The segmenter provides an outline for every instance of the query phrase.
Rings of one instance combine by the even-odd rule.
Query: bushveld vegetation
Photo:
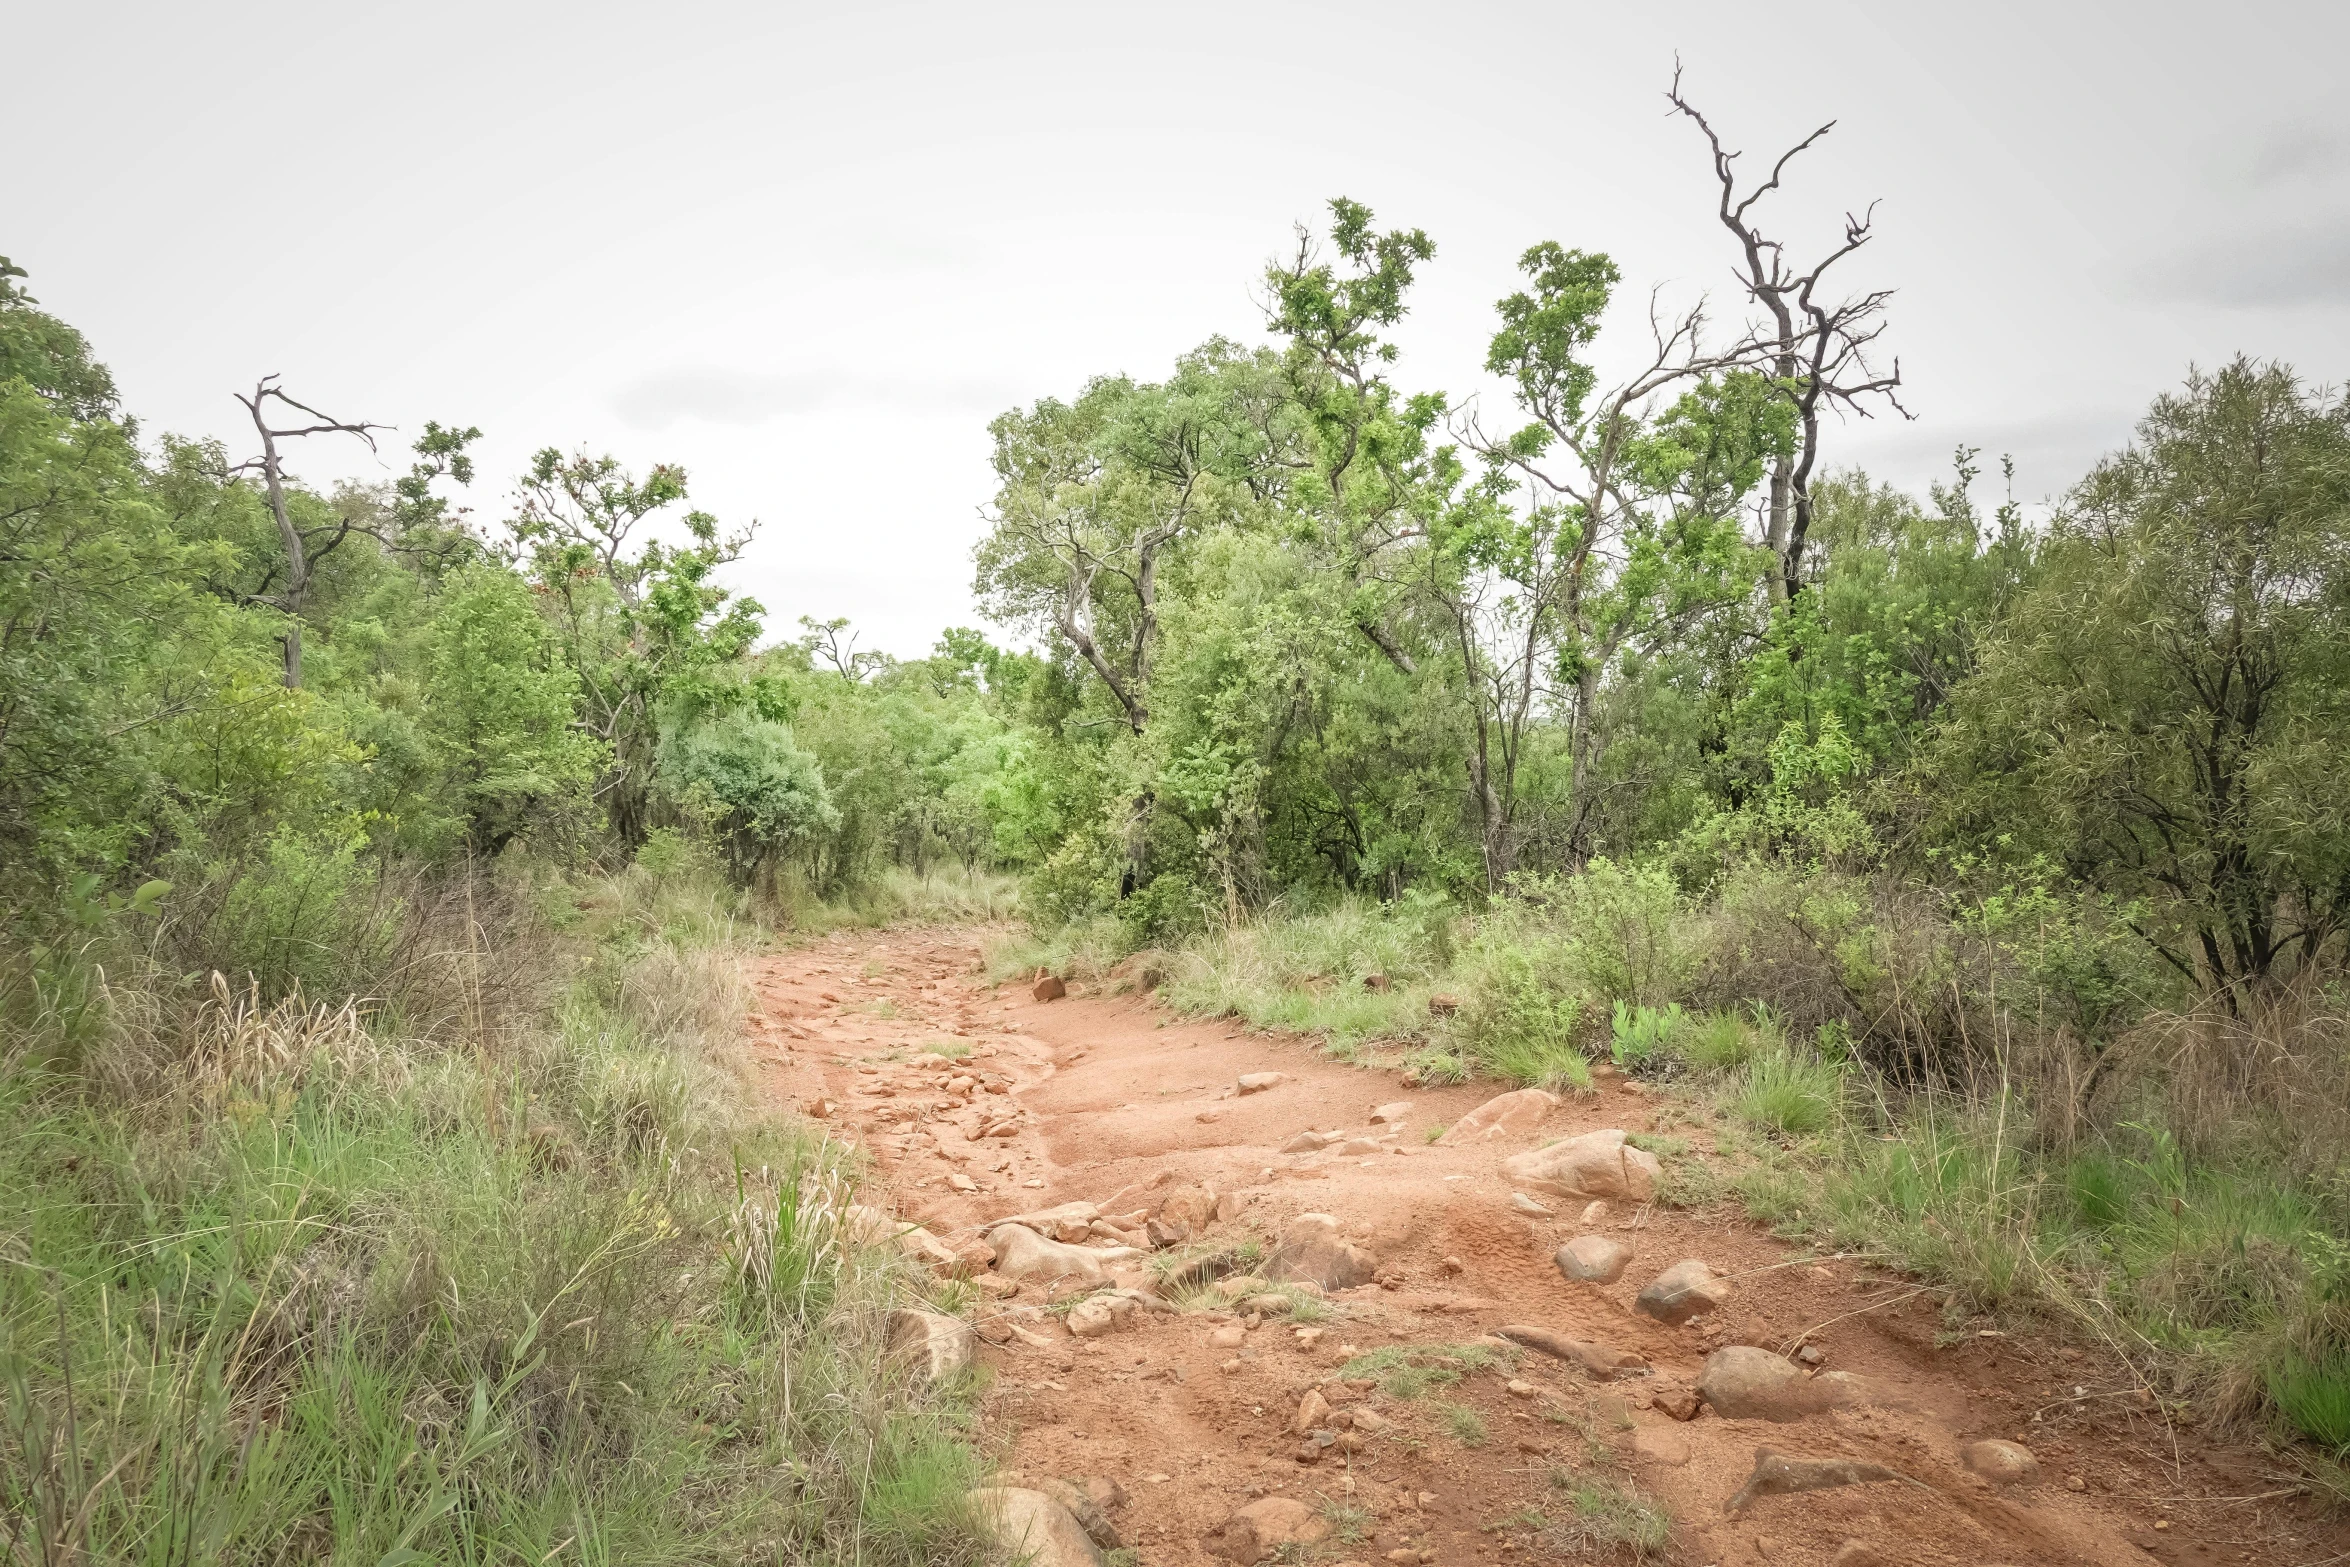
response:
[[[1267,345],[1212,338],[1153,381],[1112,374],[997,418],[979,600],[1030,652],[955,628],[922,660],[862,652],[841,620],[780,640],[720,580],[749,537],[690,507],[685,473],[550,447],[479,517],[468,426],[427,424],[396,483],[319,493],[292,472],[308,444],[391,439],[263,381],[246,395],[258,457],[139,429],[89,345],[0,271],[0,1505],[29,1559],[955,1559],[968,1391],[902,1386],[874,1342],[881,1308],[926,1286],[843,1228],[854,1163],[731,1094],[738,948],[784,926],[1024,912],[991,966],[1160,979],[1173,1005],[1306,1032],[1420,1076],[1583,1088],[1599,1061],[1674,1089],[1678,1130],[1655,1138],[1681,1200],[1738,1199],[1778,1225],[1918,1271],[1965,1309],[2013,1305],[2091,1325],[2182,1410],[2350,1455],[2350,555],[2350,404],[2271,363],[2193,372],[2042,521],[1982,499],[1975,453],[1922,498],[1826,462],[1835,410],[1886,409],[1900,382],[1876,357],[1888,295],[1836,289],[1866,224],[1800,271],[1716,156],[1751,323],[1725,331],[1694,306],[1615,347],[1619,268],[1597,251],[1533,244],[1480,367],[1507,388],[1508,414],[1407,383],[1390,335],[1436,245],[1346,200],[1265,275]],[[1578,1492],[1568,1528],[1645,1541],[1656,1521]]]
[[[1211,340],[1155,384],[1111,376],[998,420],[996,524],[978,552],[983,601],[1056,654],[1051,708],[1029,709],[1030,759],[1059,825],[1025,863],[1030,935],[1001,943],[995,967],[1104,975],[1147,946],[1173,1005],[1321,1035],[1342,1056],[1407,1054],[1419,1078],[1583,1087],[1596,1061],[1689,1089],[1720,1149],[1673,1160],[1685,1197],[1739,1197],[1789,1230],[1882,1256],[1949,1286],[1953,1310],[2026,1305],[2095,1329],[2182,1409],[2341,1456],[2350,1433],[2350,995],[2344,917],[2350,882],[2350,400],[2249,360],[2192,372],[2042,520],[1984,501],[1975,452],[1921,498],[1824,463],[1823,408],[1882,408],[1900,389],[1875,356],[1887,296],[1864,292],[1809,318],[1783,307],[1868,236],[1801,273],[1717,159],[1754,325],[1720,332],[1693,308],[1613,355],[1600,338],[1619,273],[1606,256],[1545,243],[1528,249],[1482,366],[1510,389],[1511,415],[1407,385],[1387,337],[1435,245],[1346,201],[1265,278],[1271,348]]]

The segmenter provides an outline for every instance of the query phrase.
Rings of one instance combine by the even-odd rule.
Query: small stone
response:
[[[2084,1478],[2077,1474],[2067,1476],[2066,1485],[2068,1490],[2076,1493],[2085,1492],[2087,1488]]]
[[[1063,998],[1067,993],[1066,985],[1059,977],[1047,974],[1042,976],[1035,982],[1032,991],[1035,1001],[1047,1002]]]
[[[1237,1324],[1229,1324],[1214,1329],[1209,1336],[1209,1347],[1217,1349],[1239,1348],[1246,1340],[1246,1329]]]
[[[1221,1119],[1223,1113],[1220,1109],[1210,1108],[1197,1113],[1195,1120],[1202,1124],[1212,1124]]]
[[[1372,973],[1364,976],[1362,982],[1364,990],[1375,993],[1387,993],[1391,988],[1391,982],[1388,976],[1383,973]]]
[[[1410,1101],[1398,1101],[1377,1106],[1371,1111],[1368,1119],[1371,1125],[1382,1125],[1399,1124],[1407,1120],[1413,1107]]]
[[[1727,1282],[1716,1277],[1703,1262],[1690,1258],[1667,1269],[1638,1294],[1633,1309],[1674,1327],[1719,1308],[1731,1292]]]
[[[1581,1212],[1579,1222],[1587,1229],[1593,1227],[1609,1218],[1612,1212],[1610,1205],[1605,1199],[1589,1202]]]
[[[2036,1457],[2026,1448],[2016,1443],[1994,1439],[1972,1442],[1962,1447],[1959,1454],[1962,1465],[1969,1471],[1997,1485],[2028,1485],[2038,1480],[2039,1467]]]
[[[1070,1335],[1081,1338],[1096,1338],[1127,1329],[1139,1321],[1141,1308],[1132,1298],[1120,1295],[1094,1295],[1080,1302],[1068,1313],[1067,1323]]]
[[[1241,1075],[1237,1080],[1236,1086],[1238,1093],[1244,1096],[1259,1093],[1273,1088],[1286,1080],[1285,1074],[1278,1072],[1262,1072]]]
[[[1831,1567],[1890,1567],[1884,1557],[1861,1541],[1847,1540],[1841,1546],[1832,1560]]]
[[[1552,1211],[1522,1192],[1512,1192],[1510,1204],[1512,1211],[1529,1217],[1542,1218],[1552,1217]]]
[[[1358,1407],[1348,1412],[1349,1421],[1352,1427],[1359,1431],[1376,1432],[1385,1428],[1391,1423],[1375,1410],[1368,1407]]]
[[[1279,1151],[1285,1154],[1309,1153],[1319,1151],[1345,1139],[1346,1134],[1339,1131],[1328,1132],[1308,1130],[1298,1133],[1286,1142]]]
[[[1506,1384],[1506,1390],[1511,1397],[1527,1400],[1535,1398],[1539,1390],[1534,1384],[1520,1379],[1512,1378]]]
[[[1456,1256],[1449,1255],[1441,1259],[1440,1265],[1441,1271],[1449,1276],[1457,1276],[1465,1271],[1465,1264]]]
[[[1238,1373],[1243,1367],[1244,1363],[1238,1358],[1230,1358],[1220,1363],[1219,1370],[1228,1375]]]
[[[1633,1256],[1632,1248],[1610,1238],[1587,1234],[1570,1241],[1554,1254],[1554,1263],[1561,1275],[1571,1281],[1603,1285],[1613,1283],[1621,1277]]]
[[[964,1193],[976,1192],[978,1188],[977,1183],[969,1177],[958,1172],[948,1175],[948,1184],[953,1190]]]
[[[1678,1384],[1659,1384],[1650,1391],[1650,1407],[1674,1420],[1685,1422],[1695,1419],[1699,1411],[1700,1400],[1695,1390]]]
[[[1427,1006],[1430,1014],[1437,1017],[1448,1017],[1458,1013],[1461,1004],[1457,997],[1448,993],[1435,993],[1428,998]]]
[[[1814,1344],[1806,1343],[1798,1348],[1793,1358],[1807,1366],[1817,1367],[1825,1362],[1826,1356],[1824,1351]]]
[[[1309,1390],[1301,1400],[1292,1422],[1292,1434],[1302,1437],[1329,1423],[1331,1410],[1319,1390]]]

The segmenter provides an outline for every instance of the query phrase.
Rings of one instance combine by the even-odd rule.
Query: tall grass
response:
[[[401,935],[437,957],[445,996],[420,971],[403,1010],[221,980],[191,1003],[174,975],[111,952],[102,1003],[38,1053],[18,1046],[0,1067],[0,1513],[28,1560],[254,1561],[950,1561],[980,1558],[956,1499],[975,1474],[963,1390],[909,1387],[882,1359],[882,1313],[924,1287],[895,1255],[859,1246],[832,1221],[858,1171],[837,1149],[746,1111],[732,1053],[744,1005],[728,943],[743,934],[729,896],[698,880],[621,879],[474,887],[471,907],[501,914]],[[504,965],[525,1005],[492,1016],[472,976]]]

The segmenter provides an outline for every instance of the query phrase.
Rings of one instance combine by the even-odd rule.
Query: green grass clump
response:
[[[1472,1407],[1461,1403],[1441,1402],[1435,1406],[1450,1435],[1464,1447],[1476,1448],[1485,1446],[1489,1440],[1489,1432],[1483,1417]]]
[[[1372,1040],[1413,1036],[1426,1027],[1430,975],[1437,971],[1440,943],[1430,932],[1445,917],[1438,913],[1394,912],[1364,901],[1350,900],[1324,911],[1235,926],[1201,940],[1177,961],[1162,995],[1178,1010],[1196,1015],[1241,1017],[1253,1027],[1319,1035],[1333,1047],[1357,1047]],[[1373,974],[1385,978],[1387,989],[1372,990],[1364,982]]]
[[[936,1040],[925,1043],[920,1049],[924,1052],[939,1056],[951,1061],[960,1061],[972,1055],[972,1047],[969,1042],[962,1040]]]
[[[1721,1073],[1742,1069],[1764,1047],[1768,1034],[1730,1011],[1717,1011],[1697,1017],[1677,1034],[1676,1050],[1691,1067],[1701,1071]]]
[[[1730,1100],[1735,1115],[1755,1126],[1791,1136],[1806,1136],[1825,1130],[1836,1115],[1843,1091],[1842,1073],[1827,1062],[1802,1060],[1783,1049],[1756,1056],[1748,1065]]]
[[[1459,1382],[1464,1375],[1515,1361],[1489,1346],[1467,1344],[1459,1345],[1390,1345],[1356,1356],[1341,1367],[1340,1377],[1351,1380],[1375,1379],[1389,1395],[1405,1402],[1418,1399],[1434,1388],[1448,1387]]]
[[[2266,1368],[2264,1379],[2267,1395],[2284,1418],[2305,1438],[2337,1460],[2350,1459],[2350,1351],[2338,1346],[2321,1358],[2292,1353]]]
[[[1572,1512],[1543,1530],[1542,1543],[1562,1555],[1586,1555],[1604,1551],[1620,1553],[1639,1563],[1661,1559],[1669,1543],[1671,1517],[1633,1484],[1608,1477],[1580,1474],[1562,1467],[1551,1470],[1550,1481]]]

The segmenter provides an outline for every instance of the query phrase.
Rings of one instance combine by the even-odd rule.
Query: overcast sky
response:
[[[1656,283],[1740,314],[1701,142],[1661,101],[1678,52],[1689,92],[1754,164],[1829,117],[1838,128],[1794,169],[1780,223],[1799,246],[1832,240],[1840,212],[1878,199],[1878,240],[1848,268],[1852,284],[1897,287],[1890,333],[1917,417],[1838,431],[1830,455],[1922,487],[1960,441],[2016,455],[2021,499],[2059,492],[2188,366],[2248,351],[2337,383],[2350,365],[2350,5],[2340,4],[1532,4],[1017,4],[89,5],[0,0],[9,55],[0,249],[32,272],[31,291],[92,336],[146,426],[253,444],[230,392],[268,372],[326,411],[418,429],[429,418],[485,430],[475,507],[494,516],[529,451],[549,444],[685,464],[696,504],[762,530],[736,577],[785,633],[799,614],[850,615],[873,645],[916,656],[945,624],[971,623],[969,554],[990,489],[984,423],[995,412],[1115,370],[1149,378],[1210,333],[1257,339],[1262,266],[1342,192],[1438,241],[1403,332],[1405,384],[1468,396],[1516,255],[1541,238],[1615,255],[1636,309]],[[313,442],[296,470],[317,482],[405,467]]]

